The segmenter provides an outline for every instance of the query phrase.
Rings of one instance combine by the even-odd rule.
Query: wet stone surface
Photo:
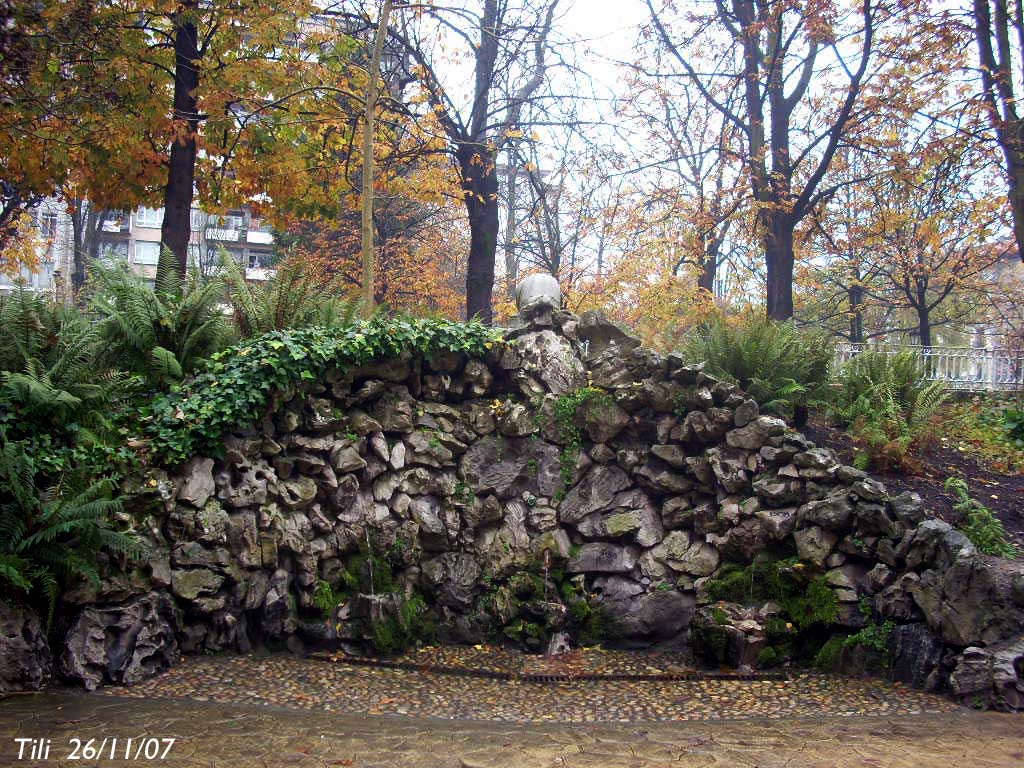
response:
[[[413,665],[429,671],[443,670],[455,673],[491,673],[499,675],[615,676],[693,675],[699,673],[690,665],[689,658],[684,652],[624,651],[607,650],[600,647],[574,649],[566,653],[551,656],[525,653],[509,648],[491,645],[464,646],[460,645],[416,647],[399,656],[382,659],[364,658],[363,663],[399,667]],[[360,662],[340,653],[322,657],[342,663]]]
[[[912,716],[730,720],[683,723],[634,723],[623,725],[514,724],[427,720],[405,717],[372,717],[266,707],[167,700],[128,699],[111,690],[106,695],[60,692],[19,695],[0,702],[0,766],[110,766],[158,764],[172,768],[324,768],[331,765],[358,768],[585,768],[685,766],[699,768],[848,768],[870,766],[885,768],[1002,768],[1024,764],[1024,721],[1015,716],[967,711]],[[160,761],[67,760],[69,739],[102,739],[111,737],[176,739],[166,758]],[[53,745],[48,761],[16,760],[15,738],[47,738]],[[238,680],[240,690],[254,682]]]
[[[572,723],[702,720],[728,718],[881,715],[899,715],[964,711],[949,699],[876,680],[859,680],[796,672],[787,680],[731,680],[701,679],[665,682],[611,680],[538,683],[486,679],[394,669],[363,667],[278,654],[270,657],[236,656],[186,658],[172,670],[131,688],[104,688],[100,695],[141,698],[167,698],[250,705],[254,704],[353,714],[387,715],[392,714],[428,718],[525,723],[557,722]]]

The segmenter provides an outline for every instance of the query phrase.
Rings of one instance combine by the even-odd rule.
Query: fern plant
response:
[[[76,309],[68,308],[19,287],[8,296],[0,298],[0,362],[0,423],[6,423],[19,437],[47,433],[54,436],[70,425],[77,431],[105,426],[107,413],[116,402],[131,393],[130,377],[101,364],[102,339],[96,327]]]
[[[235,325],[241,338],[250,338],[270,331],[309,327],[342,328],[349,327],[359,319],[359,302],[340,295],[322,280],[309,274],[301,262],[289,259],[281,263],[272,279],[261,283],[247,281],[239,264],[223,253],[221,261],[228,290],[227,296]]]
[[[901,469],[912,463],[911,454],[914,449],[928,442],[934,435],[934,417],[948,395],[943,381],[928,381],[926,367],[915,352],[902,352],[895,354],[869,350],[857,355],[840,370],[837,377],[838,387],[830,407],[831,416],[841,425],[849,427],[860,450],[854,461],[863,468],[872,467],[880,470]]]
[[[833,354],[830,342],[820,333],[797,329],[792,323],[779,323],[759,316],[734,325],[723,318],[716,318],[695,328],[684,346],[684,354],[694,362],[705,361],[709,373],[736,383],[756,400],[762,409],[793,417],[798,426],[806,421],[808,406],[824,400],[829,380],[829,369]]]
[[[1002,521],[990,510],[978,501],[970,497],[967,483],[959,477],[949,477],[945,483],[945,489],[958,497],[953,509],[962,516],[962,521],[958,527],[976,547],[981,553],[1006,558],[1018,557],[1020,551],[1009,539]]]
[[[40,603],[45,609],[49,626],[61,590],[73,577],[83,577],[95,583],[99,582],[98,559],[102,550],[131,559],[141,559],[146,550],[133,535],[113,529],[112,522],[121,509],[121,499],[113,495],[113,482],[109,479],[87,482],[82,474],[68,475],[55,486],[41,490],[36,487],[37,471],[33,461],[18,443],[9,440],[0,431],[0,580],[32,602]]]
[[[229,324],[222,308],[224,285],[218,278],[203,282],[195,272],[183,280],[170,266],[170,260],[162,260],[153,289],[123,265],[107,266],[95,264],[92,273],[96,288],[91,307],[101,316],[100,329],[107,344],[109,359],[140,375],[152,386],[165,386],[176,382],[197,369],[200,363],[227,345],[231,337]]]

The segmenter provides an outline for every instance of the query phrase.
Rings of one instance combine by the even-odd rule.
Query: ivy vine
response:
[[[197,454],[220,455],[220,437],[230,429],[251,424],[262,415],[272,392],[319,379],[329,368],[347,369],[406,352],[427,355],[449,352],[481,357],[499,338],[500,332],[478,322],[460,323],[431,319],[379,316],[342,330],[318,327],[270,332],[232,347],[212,357],[203,373],[155,400],[142,416],[153,455],[176,464]]]
[[[562,481],[562,487],[556,496],[555,502],[564,497],[566,489],[571,485],[574,478],[579,453],[583,446],[582,428],[578,417],[581,408],[588,403],[594,403],[601,407],[614,407],[614,400],[606,391],[597,387],[587,386],[561,395],[554,401],[553,412],[554,420],[559,429],[561,438],[565,443],[560,455],[560,474]]]

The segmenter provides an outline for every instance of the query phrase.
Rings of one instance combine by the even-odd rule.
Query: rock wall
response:
[[[786,661],[772,633],[793,631],[784,607],[772,601],[715,600],[723,578],[750,563],[780,562],[786,579],[825,588],[831,632],[852,632],[874,623],[886,627],[893,675],[914,685],[950,689],[965,699],[1020,704],[1024,609],[1024,563],[980,556],[963,535],[929,514],[919,497],[908,494],[890,497],[883,485],[760,411],[744,393],[674,356],[655,353],[600,316],[541,311],[479,360],[454,355],[388,360],[275,395],[258,428],[225,436],[223,457],[196,457],[177,472],[154,470],[138,486],[137,515],[155,551],[147,566],[66,596],[70,622],[60,670],[90,687],[106,682],[131,682],[174,661],[175,655],[279,643],[297,651],[317,643],[365,644],[390,619],[390,632],[413,632],[408,619],[436,626],[442,641],[476,642],[497,638],[541,651],[551,640],[684,648],[739,667]],[[334,595],[346,595],[343,607],[324,613]],[[401,611],[419,597],[415,612]]]

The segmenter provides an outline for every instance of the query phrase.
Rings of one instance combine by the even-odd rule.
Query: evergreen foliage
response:
[[[839,371],[837,391],[830,409],[833,416],[840,424],[849,427],[861,451],[854,461],[863,468],[874,467],[882,470],[902,468],[908,463],[911,450],[931,439],[934,433],[931,422],[947,396],[945,384],[940,381],[928,381],[926,366],[915,352],[902,352],[892,355],[879,351],[865,351],[855,357]]]
[[[707,373],[733,382],[749,393],[762,409],[793,417],[800,425],[805,419],[807,406],[823,400],[826,394],[833,351],[831,342],[821,333],[797,329],[791,322],[781,323],[758,316],[737,324],[722,318],[715,318],[696,327],[682,350],[687,358],[695,362],[705,361]]]
[[[295,260],[286,260],[278,265],[275,276],[268,281],[257,283],[246,280],[241,268],[233,258],[222,257],[228,300],[235,326],[242,338],[250,338],[267,332],[316,326],[327,328],[347,328],[359,319],[360,304],[357,300],[345,298],[324,285],[324,279],[311,276],[303,263]]]
[[[945,489],[956,494],[958,501],[953,508],[964,518],[959,528],[981,553],[1006,558],[1013,558],[1020,554],[1019,550],[1009,539],[1002,521],[990,510],[978,501],[970,497],[967,484],[961,478],[951,477],[946,480]]]
[[[231,329],[221,305],[225,285],[218,279],[203,281],[195,272],[183,279],[167,265],[170,261],[165,258],[157,276],[155,286],[151,288],[125,265],[106,266],[95,264],[92,275],[96,285],[92,306],[101,317],[99,327],[105,341],[109,361],[143,377],[151,387],[165,387],[198,370],[205,359],[225,346],[231,338]]]
[[[68,474],[57,485],[44,489],[37,488],[37,470],[32,460],[17,443],[12,442],[0,431],[0,486],[4,491],[0,501],[0,580],[29,600],[43,603],[51,620],[60,591],[72,577],[84,577],[95,583],[99,582],[98,559],[101,550],[135,559],[142,557],[145,551],[133,535],[113,529],[112,521],[121,510],[121,500],[113,495],[114,484],[109,478],[91,481],[79,474]]]
[[[430,354],[445,351],[481,356],[498,337],[496,331],[478,322],[460,323],[438,320],[379,316],[340,330],[317,327],[284,331],[273,331],[213,355],[205,371],[187,383],[156,399],[148,410],[147,430],[155,452],[170,461],[182,461],[199,453],[216,453],[217,441],[226,430],[250,423],[261,415],[272,391],[287,389],[319,379],[328,368],[344,369],[365,364],[377,359],[408,353]]]

